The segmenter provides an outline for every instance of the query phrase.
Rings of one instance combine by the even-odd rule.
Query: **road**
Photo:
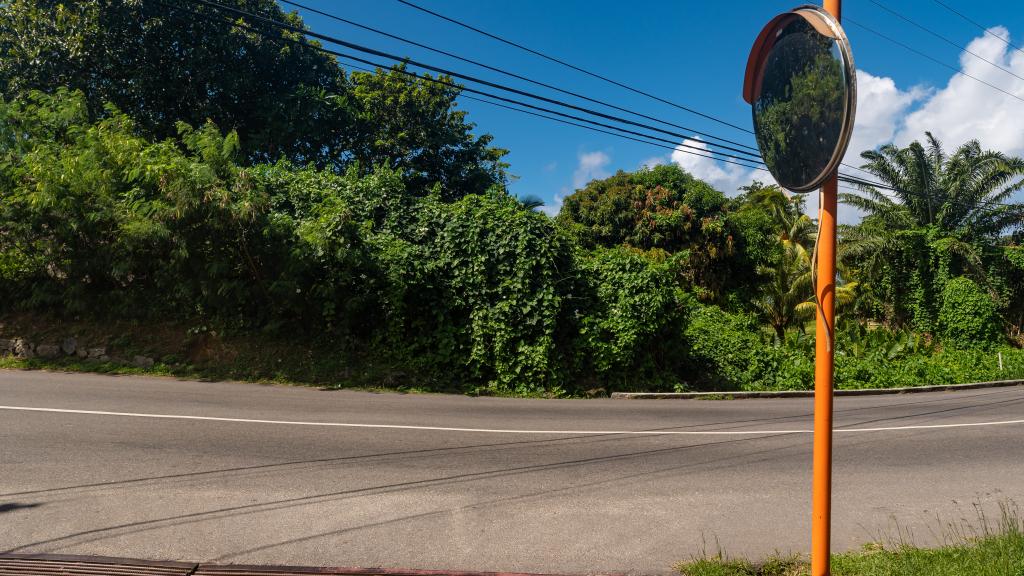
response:
[[[217,382],[0,370],[0,551],[107,555],[171,560],[498,571],[667,573],[677,561],[721,547],[727,554],[761,556],[774,552],[805,552],[809,546],[810,399],[707,401],[540,400],[385,394]],[[844,397],[836,400],[836,427],[871,431],[837,432],[835,444],[834,549],[852,549],[870,540],[910,533],[918,544],[931,544],[944,523],[967,519],[978,525],[975,504],[989,511],[1012,499],[1024,504],[1024,423],[998,423],[1024,419],[1024,387],[894,396]]]

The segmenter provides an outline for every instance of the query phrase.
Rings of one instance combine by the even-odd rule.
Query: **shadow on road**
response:
[[[29,509],[37,507],[43,505],[40,503],[23,503],[11,502],[9,503],[0,503],[0,514],[22,509]]]

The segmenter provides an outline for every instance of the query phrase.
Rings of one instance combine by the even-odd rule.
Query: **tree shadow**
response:
[[[0,503],[0,514],[10,512],[17,510],[34,508],[42,505],[42,503],[26,503],[10,502],[8,503]]]
[[[108,538],[107,533],[119,530],[128,530],[133,534],[213,519],[221,519],[280,510],[331,500],[370,495],[384,494],[425,487],[446,486],[485,479],[504,478],[537,472],[555,470],[586,465],[647,457],[654,454],[683,451],[728,444],[733,444],[793,435],[786,433],[742,438],[663,448],[557,462],[497,469],[339,491],[236,506],[121,524],[82,531],[22,545],[5,551],[7,553],[84,536],[95,536],[75,543],[81,545]],[[744,453],[738,455],[707,461],[689,463],[675,468],[679,469],[754,456],[758,453]],[[544,490],[535,494],[506,498],[497,501],[512,500],[562,491],[567,489]],[[661,471],[627,474],[622,479],[640,477]],[[620,479],[610,479],[592,483],[594,485],[610,483]],[[800,441],[795,445],[787,445],[780,449],[791,448],[804,442]],[[762,451],[760,453],[780,450],[776,448]],[[588,485],[584,484],[572,487],[577,489]]]

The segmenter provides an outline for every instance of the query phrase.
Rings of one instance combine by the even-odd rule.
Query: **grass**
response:
[[[716,393],[712,394],[707,394],[694,397],[698,400],[732,400],[735,398],[731,395],[726,393]]]
[[[1000,505],[1002,518],[994,527],[978,506],[979,522],[977,526],[963,522],[947,525],[942,532],[945,545],[937,548],[921,548],[899,539],[886,543],[873,543],[858,551],[831,555],[831,576],[1024,576],[1024,524],[1014,504]],[[771,558],[758,564],[746,560],[726,558],[721,554],[696,559],[678,566],[678,571],[684,576],[808,576],[810,565],[803,559],[796,556]]]
[[[0,338],[23,337],[34,343],[59,344],[65,337],[75,336],[79,347],[104,346],[112,360],[104,361],[68,356],[53,358],[18,358],[0,355],[0,368],[117,374],[169,376],[202,380],[234,380],[266,384],[300,385],[331,389],[351,389],[408,393],[457,391],[442,383],[427,387],[385,362],[360,356],[358,352],[343,350],[314,338],[284,338],[258,332],[227,332],[214,330],[207,326],[191,327],[175,322],[141,322],[117,320],[106,322],[60,318],[25,313],[0,315]],[[134,367],[129,361],[135,354],[154,358],[154,366],[147,368]]]
[[[262,376],[250,369],[239,366],[218,366],[214,368],[206,368],[183,364],[172,365],[157,363],[147,369],[117,362],[105,362],[67,358],[44,359],[40,358],[23,359],[0,355],[0,369],[31,370],[42,370],[120,375],[162,376],[204,381],[215,381],[234,380],[264,385],[309,386],[329,390],[356,390],[380,393],[428,393],[437,391],[410,386],[397,386],[387,387],[346,380],[301,379],[281,374]]]
[[[318,387],[327,390],[353,390],[396,393],[442,393],[480,395],[507,395],[488,389],[469,388],[449,375],[425,373],[372,350],[347,348],[318,334],[271,333],[258,330],[229,330],[209,325],[190,325],[180,321],[107,319],[60,317],[37,313],[0,313],[0,339],[23,338],[35,344],[59,344],[69,336],[75,337],[79,348],[105,347],[110,360],[84,359],[74,356],[20,358],[0,355],[0,369],[45,370],[130,375],[168,376],[195,380],[216,381],[230,380],[262,384]],[[135,367],[130,361],[136,354],[152,358],[155,364],[148,368]],[[535,392],[534,397],[570,396],[564,392]],[[590,395],[579,391],[578,396]]]
[[[80,348],[105,347],[112,361],[86,360],[74,357],[20,359],[0,356],[0,368],[95,372],[114,374],[147,374],[205,380],[234,380],[259,383],[312,386],[325,389],[351,389],[408,393],[439,393],[547,397],[603,397],[614,388],[555,388],[549,391],[496,390],[462,378],[456,371],[429,370],[430,363],[415,353],[403,354],[383,353],[370,344],[338,342],[318,333],[273,332],[258,330],[228,329],[203,323],[154,319],[148,321],[72,317],[23,312],[0,313],[0,338],[24,338],[35,344],[60,344],[66,337],[75,337]],[[857,369],[873,378],[883,372],[891,377],[873,382],[836,382],[839,388],[885,387],[932,383],[960,383],[973,381],[1024,375],[1024,351],[1013,350],[1013,358],[1007,355],[1008,371],[1004,374],[990,371],[995,355],[970,352],[906,360],[882,367],[862,366]],[[137,354],[155,360],[151,368],[137,368],[129,361]],[[698,398],[709,401],[734,399],[728,390]],[[811,382],[809,371],[803,383]]]

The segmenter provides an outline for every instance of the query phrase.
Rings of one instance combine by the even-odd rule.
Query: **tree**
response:
[[[52,0],[13,0],[0,6],[0,88],[7,99],[35,90],[52,92],[61,87],[83,91],[92,119],[103,116],[108,102],[129,116],[143,135],[159,139],[176,136],[178,121],[201,127],[208,119],[224,129],[237,131],[246,155],[253,159],[275,159],[282,155],[299,162],[325,165],[341,159],[352,120],[346,78],[333,57],[296,45],[301,36],[239,17],[240,27],[214,9],[183,1],[178,9],[139,0],[85,0],[69,3]],[[296,14],[286,14],[274,0],[234,0],[228,4],[301,28],[303,20]]]
[[[727,289],[753,275],[739,270],[745,263],[737,247],[736,227],[729,220],[729,202],[723,194],[671,163],[629,173],[621,171],[606,179],[593,181],[565,199],[556,221],[586,248],[626,246],[644,250],[657,250],[673,255],[677,272],[683,283],[694,290],[705,300],[719,299]]]
[[[460,90],[447,75],[439,77],[440,83],[431,81],[430,75],[415,79],[404,73],[405,67],[401,65],[386,71],[378,69],[375,74],[356,72],[351,75],[352,87],[351,98],[356,114],[351,141],[351,155],[365,172],[377,165],[388,164],[404,173],[409,189],[425,193],[437,185],[444,200],[453,200],[466,194],[482,193],[495,184],[504,185],[506,164],[500,160],[508,151],[489,146],[494,138],[487,134],[476,136],[472,133],[474,125],[466,121],[466,111],[456,110]]]
[[[781,256],[775,264],[760,267],[758,271],[767,281],[763,284],[759,296],[751,301],[752,306],[772,328],[780,341],[784,340],[786,329],[797,321],[808,317],[808,309],[805,305],[809,296],[813,298],[811,270],[811,259],[806,249],[798,243],[790,240],[781,240],[782,248]],[[810,309],[813,314],[813,302]]]
[[[407,176],[409,192],[423,195],[437,184],[449,200],[505,183],[504,150],[491,147],[491,135],[473,135],[474,126],[455,105],[460,90],[447,76],[436,79],[409,77],[401,66],[373,74],[355,73],[349,78],[333,58],[304,36],[257,20],[183,0],[167,0],[175,6],[139,0],[84,0],[68,3],[57,0],[16,0],[0,3],[0,94],[9,101],[35,90],[51,93],[62,87],[84,93],[91,121],[105,117],[108,103],[130,117],[141,136],[156,139],[177,137],[177,122],[199,127],[209,121],[238,135],[243,157],[251,163],[275,161],[283,157],[299,165],[311,164],[340,173],[356,162],[362,175],[371,173],[376,165],[389,164]],[[285,13],[274,0],[225,0],[226,4],[300,29],[305,28],[298,13]]]
[[[912,324],[922,331],[933,332],[945,282],[960,275],[969,276],[996,298],[994,279],[989,275],[1004,254],[1000,248],[1003,236],[1024,225],[1024,205],[1006,203],[1014,193],[1024,187],[1024,160],[992,151],[983,151],[978,141],[969,141],[947,157],[938,140],[928,132],[926,147],[916,141],[904,149],[891,144],[861,155],[867,161],[863,168],[894,189],[891,195],[871,186],[861,185],[859,194],[841,194],[841,201],[868,213],[860,225],[843,228],[844,259],[878,297],[874,305],[875,314],[893,325]]]
[[[814,221],[803,212],[804,199],[802,195],[790,196],[777,185],[767,185],[756,181],[742,189],[740,213],[757,211],[770,215],[775,227],[779,251],[766,263],[759,265],[757,269],[763,281],[757,295],[750,300],[752,307],[772,328],[780,341],[784,339],[786,329],[799,322],[813,317],[816,308],[812,273],[814,245],[816,241],[816,226]],[[854,282],[839,281],[836,290],[836,300],[838,304],[847,304],[853,300],[858,285]]]

